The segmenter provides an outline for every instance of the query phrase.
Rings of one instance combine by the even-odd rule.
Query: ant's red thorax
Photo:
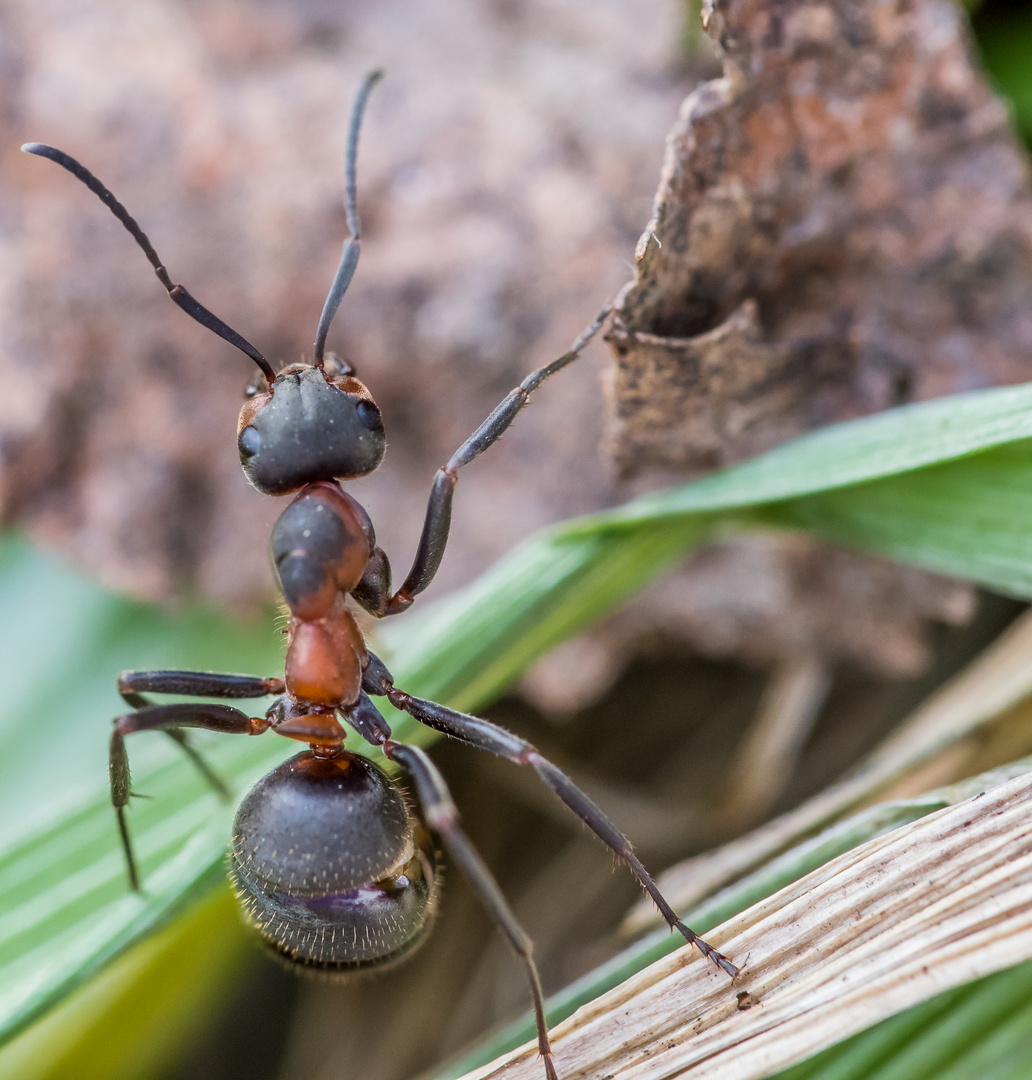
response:
[[[277,521],[273,531],[271,554],[290,615],[286,668],[286,689],[295,702],[324,708],[347,707],[358,701],[367,657],[365,642],[345,598],[360,582],[376,541],[365,510],[334,482],[319,482],[303,488]]]

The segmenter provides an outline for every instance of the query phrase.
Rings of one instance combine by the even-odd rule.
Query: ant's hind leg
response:
[[[452,502],[460,468],[467,465],[497,441],[528,402],[531,394],[543,381],[575,360],[605,323],[613,307],[608,303],[592,323],[562,356],[534,371],[512,390],[452,456],[448,463],[437,471],[428,501],[423,528],[411,568],[401,588],[392,595],[390,566],[385,554],[378,547],[362,580],[353,593],[358,602],[376,616],[395,615],[411,606],[415,597],[430,585],[441,563],[449,535]]]
[[[694,944],[713,963],[734,978],[739,969],[680,920],[636,855],[629,841],[594,802],[530,743],[488,721],[450,709],[445,706],[409,695],[395,688],[390,674],[378,658],[372,657],[366,672],[365,689],[371,693],[384,696],[397,708],[407,713],[422,724],[460,741],[534,769],[540,778],[628,867],[639,883],[652,899],[672,930],[677,930],[689,944]]]
[[[184,744],[185,736],[177,729],[189,727],[229,734],[260,734],[269,728],[269,722],[264,718],[251,718],[241,711],[225,705],[206,703],[183,703],[166,705],[134,705],[137,711],[115,718],[109,749],[109,771],[111,798],[116,814],[131,887],[135,892],[140,890],[140,882],[124,810],[131,795],[129,763],[125,745],[125,736],[142,731],[164,731],[178,741],[196,762],[195,752]],[[142,703],[147,700],[127,692],[122,695],[133,706],[131,698],[136,696]],[[202,771],[208,776],[207,766],[202,764]]]
[[[383,755],[402,766],[412,779],[420,806],[431,829],[441,836],[448,851],[469,877],[496,926],[505,936],[524,969],[530,986],[537,1027],[539,1052],[544,1062],[547,1080],[557,1080],[549,1038],[541,984],[532,955],[532,943],[517,921],[491,873],[459,825],[459,816],[443,777],[427,755],[419,748],[387,740],[382,745]]]

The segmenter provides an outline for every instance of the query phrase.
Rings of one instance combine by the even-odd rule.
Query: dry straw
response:
[[[706,937],[744,968],[734,986],[691,950],[680,949],[583,1008],[553,1031],[556,1063],[563,1080],[618,1077],[622,1080],[658,1080],[670,1077],[713,1080],[758,1080],[934,995],[1032,957],[1032,774],[1025,775],[861,845],[727,922]],[[542,1065],[529,1045],[468,1077],[539,1080]]]

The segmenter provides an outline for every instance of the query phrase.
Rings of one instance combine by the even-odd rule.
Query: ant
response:
[[[351,367],[325,351],[327,332],[359,263],[360,241],[356,172],[358,138],[367,99],[381,72],[367,74],[351,110],[345,162],[345,208],[349,234],[319,321],[312,363],[292,363],[277,373],[258,350],[171,279],[148,238],[111,191],[74,158],[52,147],[32,142],[21,149],[56,162],[91,189],[136,239],[172,300],[194,319],[245,353],[261,370],[240,412],[236,440],[245,477],[262,494],[295,496],[273,527],[270,552],[289,618],[285,678],[170,670],[122,672],[117,691],[133,711],[115,718],[109,756],[111,793],[132,890],[142,888],[125,813],[131,792],[125,737],[142,731],[162,731],[180,745],[216,790],[226,790],[185,738],[184,727],[244,736],[275,732],[309,747],[270,772],[244,798],[235,817],[229,868],[246,916],[269,948],[292,965],[342,974],[398,961],[417,947],[432,918],[439,889],[435,833],[468,876],[524,968],[535,1011],[539,1047],[548,1080],[556,1080],[541,989],[530,940],[519,925],[490,872],[466,837],[443,777],[423,749],[397,742],[371,697],[384,697],[396,708],[440,733],[534,769],[542,781],[625,863],[670,925],[733,979],[739,969],[680,921],[624,837],[589,797],[530,743],[491,723],[397,689],[386,665],[367,648],[347,598],[377,618],[404,612],[433,579],[446,549],[457,472],[497,441],[542,382],[575,360],[612,312],[608,304],[566,353],[522,380],[436,474],[412,568],[400,588],[393,590],[390,564],[361,505],[340,484],[376,470],[387,446],[380,410]],[[343,721],[409,776],[417,805],[372,760],[345,750]],[[253,717],[229,705],[213,703],[153,704],[146,693],[237,699],[276,698],[263,716]]]

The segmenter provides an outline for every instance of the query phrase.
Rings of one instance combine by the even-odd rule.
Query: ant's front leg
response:
[[[652,899],[672,930],[679,931],[689,944],[694,944],[713,963],[733,978],[739,974],[738,968],[680,920],[634,852],[630,842],[595,803],[529,742],[486,720],[458,712],[440,704],[414,697],[396,688],[388,671],[378,657],[371,656],[363,687],[369,693],[386,697],[396,707],[423,724],[448,736],[516,763],[532,767],[546,786],[626,864],[639,883]]]
[[[256,698],[283,692],[283,680],[185,671],[121,672],[118,684],[119,693],[125,702],[136,711],[116,718],[109,748],[109,771],[112,800],[126,857],[131,887],[138,892],[139,880],[124,811],[130,796],[130,773],[124,741],[126,735],[141,731],[162,731],[180,746],[213,788],[224,798],[230,797],[227,787],[190,744],[181,728],[188,727],[233,734],[260,734],[270,726],[266,718],[251,718],[237,709],[213,703],[152,704],[141,692],[191,694],[229,698]]]
[[[594,321],[562,356],[527,376],[520,385],[511,391],[436,474],[428,502],[423,528],[411,569],[400,589],[392,595],[390,565],[382,549],[376,548],[362,580],[352,594],[361,605],[377,617],[397,614],[411,606],[415,597],[429,586],[441,563],[449,535],[452,501],[459,469],[473,461],[502,435],[529,400],[531,393],[546,379],[576,359],[604,324],[613,306],[607,303]]]

